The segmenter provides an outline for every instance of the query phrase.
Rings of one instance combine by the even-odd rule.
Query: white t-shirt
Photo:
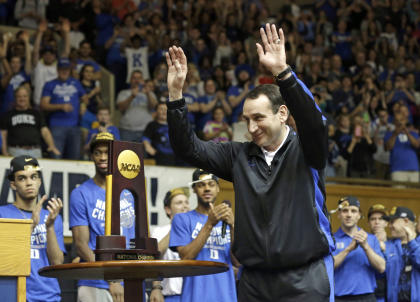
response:
[[[385,150],[384,139],[385,135],[387,131],[394,131],[395,127],[394,125],[389,123],[386,125],[381,125],[377,119],[376,121],[371,124],[371,136],[375,136],[376,133],[376,137],[374,137],[376,146],[377,146],[377,151],[373,155],[373,159],[381,163],[385,164],[389,164],[390,162],[390,151]]]
[[[144,131],[148,123],[152,121],[153,119],[148,109],[148,96],[140,91],[132,101],[120,120],[120,126],[122,129],[134,131]],[[125,101],[132,93],[131,89],[127,89],[119,92],[117,99],[117,103]]]
[[[34,95],[33,99],[36,106],[39,106],[40,104],[42,93],[43,88],[45,83],[50,81],[58,77],[57,70],[56,63],[55,63],[51,65],[45,65],[42,60],[39,60],[33,72],[33,75],[32,82],[34,86]]]
[[[163,288],[162,293],[165,296],[176,295],[180,295],[182,290],[182,285],[183,279],[181,276],[176,278],[167,278],[163,279],[161,284]],[[167,225],[155,227],[152,233],[151,237],[156,238],[158,242],[164,238],[170,231],[171,228],[171,224],[167,224]],[[164,260],[180,260],[179,253],[175,252],[168,248],[161,258]]]

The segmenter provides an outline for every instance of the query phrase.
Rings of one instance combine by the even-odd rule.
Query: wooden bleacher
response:
[[[336,209],[340,198],[348,195],[352,195],[358,197],[361,203],[361,208],[364,215],[358,225],[367,230],[369,230],[367,223],[367,212],[370,206],[377,203],[381,203],[390,209],[394,206],[405,206],[413,210],[416,215],[420,216],[420,183],[410,183],[368,179],[338,178],[327,178],[326,193],[327,191],[327,206],[328,210]],[[234,195],[232,183],[222,180],[220,181],[221,191],[218,198],[220,200],[234,200]],[[332,231],[336,231],[340,224],[337,218],[337,214],[331,214]],[[405,188],[399,188],[395,186],[405,186]]]

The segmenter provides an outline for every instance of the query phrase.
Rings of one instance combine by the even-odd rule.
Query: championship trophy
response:
[[[104,139],[108,144],[108,169],[106,179],[106,201],[105,232],[105,236],[97,236],[95,253],[96,261],[121,260],[155,260],[159,255],[157,241],[155,238],[149,238],[146,196],[143,159],[143,148],[142,144],[130,142],[109,140]],[[125,236],[120,235],[120,195],[123,189],[129,190],[133,196],[135,209],[135,239],[130,244],[130,249],[126,249],[126,240]]]

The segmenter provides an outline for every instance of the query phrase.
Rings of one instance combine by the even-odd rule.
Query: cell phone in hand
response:
[[[355,125],[354,134],[357,138],[358,137],[362,137],[362,126],[358,125],[356,127]]]

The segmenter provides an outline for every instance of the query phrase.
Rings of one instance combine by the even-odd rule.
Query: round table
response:
[[[77,263],[71,263],[44,267],[39,270],[40,275],[46,277],[65,279],[82,279],[109,280],[124,279],[124,302],[144,302],[142,287],[142,282],[147,278],[156,278],[179,277],[201,275],[214,274],[224,272],[229,269],[227,264],[218,262],[191,260],[131,260],[129,261],[104,261]]]

